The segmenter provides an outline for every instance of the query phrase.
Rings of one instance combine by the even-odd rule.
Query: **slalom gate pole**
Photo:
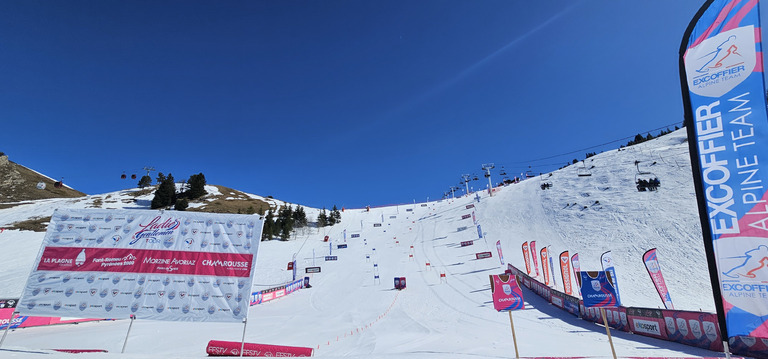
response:
[[[130,322],[129,326],[124,342],[121,352],[121,354],[124,353],[127,343],[128,339],[132,326],[133,322],[135,319],[136,318],[135,315],[130,315]]]
[[[616,353],[614,347],[610,331],[610,328],[608,324],[606,316],[605,309],[601,307],[600,309],[603,321],[603,322],[605,326],[609,341],[613,356],[614,359],[617,359]]]
[[[512,315],[512,311],[510,310],[509,312],[508,310],[511,327],[513,339],[514,347],[515,349],[516,359],[519,359],[518,346],[517,346],[515,330]]]
[[[1,348],[4,341],[11,326],[13,320],[17,313],[16,311],[13,311],[3,335],[1,339],[0,340],[0,348]]]
[[[247,323],[247,317],[245,318],[243,318],[243,332],[241,341],[240,356],[241,357],[243,357],[244,347],[245,338]]]

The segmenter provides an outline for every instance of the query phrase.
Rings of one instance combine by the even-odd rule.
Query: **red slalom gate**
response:
[[[242,356],[257,357],[307,357],[312,356],[314,349],[305,347],[298,347],[262,344],[250,343],[244,343]],[[241,342],[222,341],[210,340],[206,349],[206,353],[210,356],[240,356]]]

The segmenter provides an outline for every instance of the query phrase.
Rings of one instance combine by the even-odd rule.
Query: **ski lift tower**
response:
[[[156,171],[157,170],[153,167],[149,166],[146,166],[142,168],[144,169],[142,170],[146,171],[146,175],[149,176],[151,171],[152,172]]]
[[[485,177],[487,177],[489,182],[489,186],[488,188],[489,192],[489,196],[492,196],[493,190],[490,171],[491,169],[495,168],[494,164],[493,163],[490,163],[486,164],[482,164],[482,169],[486,172]]]
[[[464,184],[466,188],[466,193],[467,195],[470,193],[469,190],[468,183],[471,179],[471,175],[467,174],[462,174],[461,176]]]

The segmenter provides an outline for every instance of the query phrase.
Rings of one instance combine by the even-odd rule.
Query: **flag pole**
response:
[[[135,321],[136,316],[132,314],[131,316],[130,314],[130,322],[129,326],[124,342],[121,352],[121,354],[124,353],[127,343],[128,339],[132,326],[134,319]]]
[[[512,311],[510,310],[509,312],[508,310],[511,327],[511,328],[513,339],[514,347],[515,349],[516,359],[519,359],[518,346],[517,346],[515,330],[512,315]]]
[[[0,340],[0,348],[1,348],[3,343],[12,324],[14,318],[18,312],[14,311],[13,311],[11,316],[9,319],[7,326],[1,339]]]
[[[241,341],[240,356],[241,357],[243,357],[244,348],[245,338],[247,323],[247,317],[245,318],[243,318],[243,332]]]
[[[606,329],[607,334],[614,359],[618,359],[617,358],[610,331],[610,328],[608,324],[606,316],[605,309],[601,307],[600,309],[604,325]]]

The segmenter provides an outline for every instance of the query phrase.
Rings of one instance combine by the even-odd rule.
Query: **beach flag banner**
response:
[[[500,240],[497,240],[496,245],[497,250],[499,255],[499,259],[501,263],[502,267],[505,264],[504,261],[502,250],[502,248]]]
[[[549,286],[550,285],[549,274],[549,266],[547,265],[548,261],[548,256],[547,247],[543,247],[540,251],[541,260],[542,266],[542,273],[544,277],[544,279],[545,285]]]
[[[548,245],[547,250],[550,268],[550,272],[552,277],[552,282],[554,287],[557,288],[556,276],[555,272],[554,263],[554,257],[552,254],[551,247],[549,246]]]
[[[577,285],[580,289],[581,283],[581,279],[579,273],[581,271],[579,257],[578,253],[576,253],[571,256],[571,265],[573,269],[574,277]]]
[[[529,250],[529,246],[527,241],[522,244],[522,251],[524,258],[524,263],[526,270],[526,272],[530,277],[531,273],[531,268]]]
[[[536,241],[530,241],[530,248],[533,265],[535,273],[536,278],[537,277],[539,276],[539,272],[537,259],[538,253],[536,250]]]
[[[768,210],[765,203],[768,199],[768,123],[758,0],[707,0],[693,18],[682,39],[679,61],[686,127],[703,236],[715,302],[723,338],[742,336],[768,338],[768,300],[757,288],[764,288],[768,278],[768,269],[764,264],[768,256]]]
[[[178,321],[242,322],[247,317],[253,277],[263,221],[260,216],[193,212],[135,210],[59,209],[54,212],[39,253],[23,291],[18,310],[22,315],[39,316],[105,318],[126,318],[134,316],[144,319]]]
[[[605,251],[601,256],[601,262],[603,270],[610,273],[611,282],[616,292],[617,301],[620,302],[620,298],[619,289],[617,281],[617,278],[611,251]]]
[[[643,261],[651,279],[666,309],[674,309],[674,306],[672,302],[671,297],[662,274],[660,266],[657,257],[657,251],[655,247],[653,249],[646,251],[643,256]]]
[[[572,289],[570,273],[570,259],[568,251],[564,251],[559,255],[560,262],[561,276],[563,283],[564,290],[566,295],[572,295]]]

